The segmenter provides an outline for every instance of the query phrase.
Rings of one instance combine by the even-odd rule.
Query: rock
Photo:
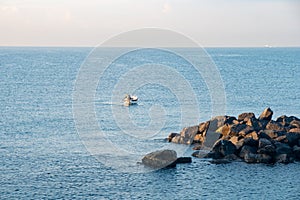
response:
[[[229,135],[232,136],[239,136],[239,133],[243,130],[245,130],[248,126],[244,124],[234,124],[230,126],[230,131]],[[246,132],[249,132],[249,130],[246,130]]]
[[[289,145],[292,146],[297,145],[298,143],[299,138],[300,140],[300,133],[288,132],[287,134],[286,132],[286,137]]]
[[[176,151],[172,150],[160,150],[148,154],[143,157],[142,162],[144,165],[149,167],[159,169],[159,168],[172,167],[176,166],[177,155]]]
[[[181,143],[182,139],[180,135],[177,135],[171,139],[171,142],[176,143]]]
[[[195,135],[199,133],[199,131],[198,133],[199,127],[197,126],[193,126],[191,127],[187,127],[183,129],[180,133],[181,139],[182,137],[182,142],[180,143],[187,144],[191,144],[193,141]]]
[[[203,144],[203,143],[205,139],[205,137],[201,134],[196,134],[193,140],[193,143],[198,143]]]
[[[245,136],[245,138],[252,138],[254,140],[258,140],[259,139],[258,134],[256,131],[254,131],[250,133]]]
[[[181,157],[177,158],[176,162],[175,160],[176,164],[192,163],[190,162],[192,162],[192,158],[190,157]]]
[[[207,130],[209,127],[210,122],[208,121],[206,122],[200,123],[199,126],[199,133],[203,135],[205,135]]]
[[[255,118],[255,114],[251,112],[249,113],[243,113],[238,116],[238,121],[242,121],[246,122],[250,119]]]
[[[278,142],[275,143],[276,149],[276,154],[291,154],[292,152],[292,148],[287,144],[282,143]]]
[[[254,127],[252,128],[256,131],[260,130],[260,126],[259,121],[255,118],[251,118],[246,122],[246,126],[247,125],[251,127]]]
[[[288,154],[277,154],[275,158],[276,162],[281,163],[287,164],[294,161],[293,160]]]
[[[293,128],[288,131],[289,132],[296,133],[300,133],[300,128]]]
[[[244,141],[244,145],[253,146],[253,147],[257,147],[259,142],[257,142],[259,141],[252,138],[245,138]]]
[[[226,118],[228,119],[225,120],[225,124],[229,124],[230,125],[235,123],[233,122],[238,120],[234,117],[230,116]]]
[[[282,131],[268,130],[264,130],[263,132],[268,135],[270,139],[274,139],[280,136],[286,135],[284,134],[286,133]]]
[[[174,137],[179,136],[181,136],[177,133],[172,133],[168,136],[167,140],[168,138],[168,142],[171,142]]]
[[[222,155],[222,157],[224,157],[230,154],[234,154],[236,151],[237,150],[234,144],[231,142],[227,140],[220,140],[218,141],[217,141],[213,147],[212,152],[215,152]]]
[[[271,156],[266,154],[257,154],[249,153],[245,155],[244,160],[245,162],[250,163],[264,163],[268,164],[273,162],[273,160]]]
[[[200,150],[202,147],[203,146],[199,144],[195,144],[193,148],[191,149],[196,150]]]
[[[271,139],[270,136],[263,131],[262,130],[258,132],[258,136],[260,139],[263,138],[269,140]]]
[[[210,163],[215,164],[227,164],[232,162],[233,161],[240,161],[240,159],[234,154],[230,154],[224,157],[225,158],[218,159],[214,159],[210,161]]]
[[[281,135],[283,136],[279,136],[273,140],[284,143],[288,143],[288,141],[286,135]]]
[[[288,117],[285,115],[281,116],[276,119],[276,122],[278,122],[282,124],[283,126],[287,126],[293,122],[297,121],[300,122],[300,121],[297,117],[293,116]]]
[[[253,146],[245,145],[244,145],[241,150],[239,154],[239,157],[244,159],[245,155],[250,153],[255,154],[257,153],[257,148]]]
[[[203,157],[205,158],[220,159],[224,157],[220,152],[219,152],[212,151],[208,153]]]
[[[274,156],[276,152],[276,150],[274,146],[272,145],[267,145],[262,148],[259,148],[257,151],[257,153],[262,154],[267,154],[271,156]]]
[[[235,145],[236,149],[240,149],[243,145],[244,143],[244,139],[239,140],[239,137],[235,136],[232,137],[228,140],[233,143]]]
[[[212,118],[209,122],[209,126],[208,130],[215,132],[217,129],[224,125],[228,117],[226,116],[219,116]]]
[[[254,128],[250,126],[246,125],[244,129],[243,129],[237,134],[244,137],[250,133],[252,133],[254,130]]]
[[[299,160],[300,160],[300,147],[295,145],[293,148],[293,153],[296,159]]]
[[[279,131],[283,131],[284,129],[284,127],[279,123],[272,120],[270,121],[269,122],[266,126],[266,129],[271,130]]]
[[[258,148],[263,148],[268,145],[272,145],[272,142],[269,140],[264,138],[260,138],[259,141]]]
[[[265,126],[270,122],[267,120],[260,120],[258,121],[260,129],[261,130],[263,130],[267,127]]]
[[[294,120],[290,122],[290,126],[291,125],[296,128],[300,128],[300,121]]]
[[[265,120],[270,121],[272,118],[273,112],[270,108],[266,108],[261,114],[258,119],[261,120]]]

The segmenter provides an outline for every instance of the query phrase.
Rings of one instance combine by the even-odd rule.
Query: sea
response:
[[[211,164],[208,159],[193,158],[192,163],[178,165],[174,168],[151,170],[140,164],[144,154],[161,149],[175,149],[180,156],[192,156],[192,146],[167,143],[166,139],[171,132],[180,132],[185,126],[194,126],[217,115],[225,115],[236,116],[244,112],[253,112],[258,117],[265,108],[269,107],[274,111],[273,118],[284,115],[300,117],[300,48],[206,48],[201,50],[201,55],[194,49],[182,48],[173,51],[155,48],[122,50],[120,54],[116,54],[119,50],[114,48],[98,51],[88,47],[0,47],[0,199],[300,199],[300,163],[267,165],[236,162],[228,164]],[[125,94],[136,95],[139,99],[137,104],[127,107],[121,102]]]

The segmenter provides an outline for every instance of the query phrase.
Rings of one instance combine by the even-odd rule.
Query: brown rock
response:
[[[246,123],[246,125],[250,126],[251,128],[252,126],[255,131],[261,130],[259,129],[261,128],[259,122],[259,121],[255,118],[250,118]]]
[[[273,112],[270,108],[266,108],[261,114],[258,119],[261,120],[265,120],[270,121],[272,118]]]
[[[238,121],[244,121],[245,122],[252,118],[255,118],[255,114],[251,112],[249,113],[243,113],[238,116]]]
[[[168,142],[171,142],[172,140],[175,136],[179,136],[179,134],[177,133],[172,133],[168,136],[167,140],[168,138]]]
[[[300,121],[294,120],[290,122],[290,126],[291,125],[296,128],[300,128]]]
[[[266,126],[266,129],[271,130],[279,131],[283,131],[284,129],[284,127],[279,123],[272,120],[270,121],[269,122]]]
[[[293,128],[289,130],[289,132],[298,133],[300,133],[300,128]]]
[[[284,143],[287,143],[288,141],[286,137],[286,135],[281,135],[283,136],[280,136],[274,139],[276,141]]]
[[[205,139],[203,135],[201,134],[196,134],[193,140],[193,143],[198,143],[202,144],[203,143]]]
[[[252,131],[252,132],[246,135],[245,137],[247,138],[251,138],[255,140],[258,140],[259,139],[258,134],[256,131]]]
[[[207,130],[209,127],[210,122],[208,121],[206,122],[200,123],[199,126],[199,131],[201,134],[205,135]]]
[[[228,117],[226,116],[219,116],[212,118],[209,122],[209,126],[208,130],[211,131],[215,132],[217,129],[224,125]]]

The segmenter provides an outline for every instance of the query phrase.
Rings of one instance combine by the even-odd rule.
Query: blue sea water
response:
[[[90,154],[76,129],[73,113],[73,90],[80,67],[92,48],[74,48],[0,47],[0,160],[0,199],[51,199],[55,198],[76,199],[203,199],[283,199],[300,199],[300,163],[285,165],[278,164],[271,166],[261,164],[253,165],[242,163],[233,163],[225,165],[214,165],[205,160],[194,158],[191,164],[179,165],[175,168],[142,173],[125,172],[100,160]],[[155,147],[160,148],[166,145],[163,139],[171,132],[178,132],[183,128],[180,124],[180,102],[171,89],[157,84],[140,85],[135,91],[140,99],[139,105],[126,108],[109,98],[116,83],[120,81],[125,70],[130,71],[124,64],[143,65],[156,59],[165,65],[171,65],[183,75],[195,91],[200,112],[200,119],[190,119],[193,126],[195,121],[205,121],[211,117],[212,101],[206,84],[188,65],[185,61],[165,52],[148,49],[124,57],[114,63],[99,82],[95,96],[95,112],[102,129],[111,134],[107,136],[115,145],[129,152],[138,151],[142,154]],[[208,48],[207,50],[220,72],[224,85],[226,97],[226,115],[236,115],[242,112],[254,112],[257,116],[266,107],[271,107],[275,117],[285,114],[300,116],[300,48]],[[112,108],[121,113],[128,110],[132,122],[138,127],[141,135],[132,139],[118,135],[125,119],[121,118],[117,124],[109,111]],[[162,126],[153,137],[140,138],[142,134],[153,130],[146,127],[150,124],[153,129]],[[151,108],[155,117],[168,116],[151,124]],[[154,105],[165,110],[166,115],[157,115]],[[173,83],[172,77],[163,74],[169,82]],[[132,78],[136,81],[145,77],[139,76]],[[128,158],[124,157],[120,162],[126,163]],[[189,95],[173,84],[184,95]],[[193,50],[185,50],[192,54]],[[159,123],[165,119],[164,125]],[[130,132],[130,127],[124,128]],[[192,152],[187,150],[187,155]]]

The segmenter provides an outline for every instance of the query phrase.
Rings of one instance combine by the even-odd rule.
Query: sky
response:
[[[84,0],[0,0],[0,46],[96,46],[113,36],[128,31],[148,27],[167,29],[179,32],[193,39],[201,45],[207,47],[229,47],[276,46],[300,46],[300,0]]]

